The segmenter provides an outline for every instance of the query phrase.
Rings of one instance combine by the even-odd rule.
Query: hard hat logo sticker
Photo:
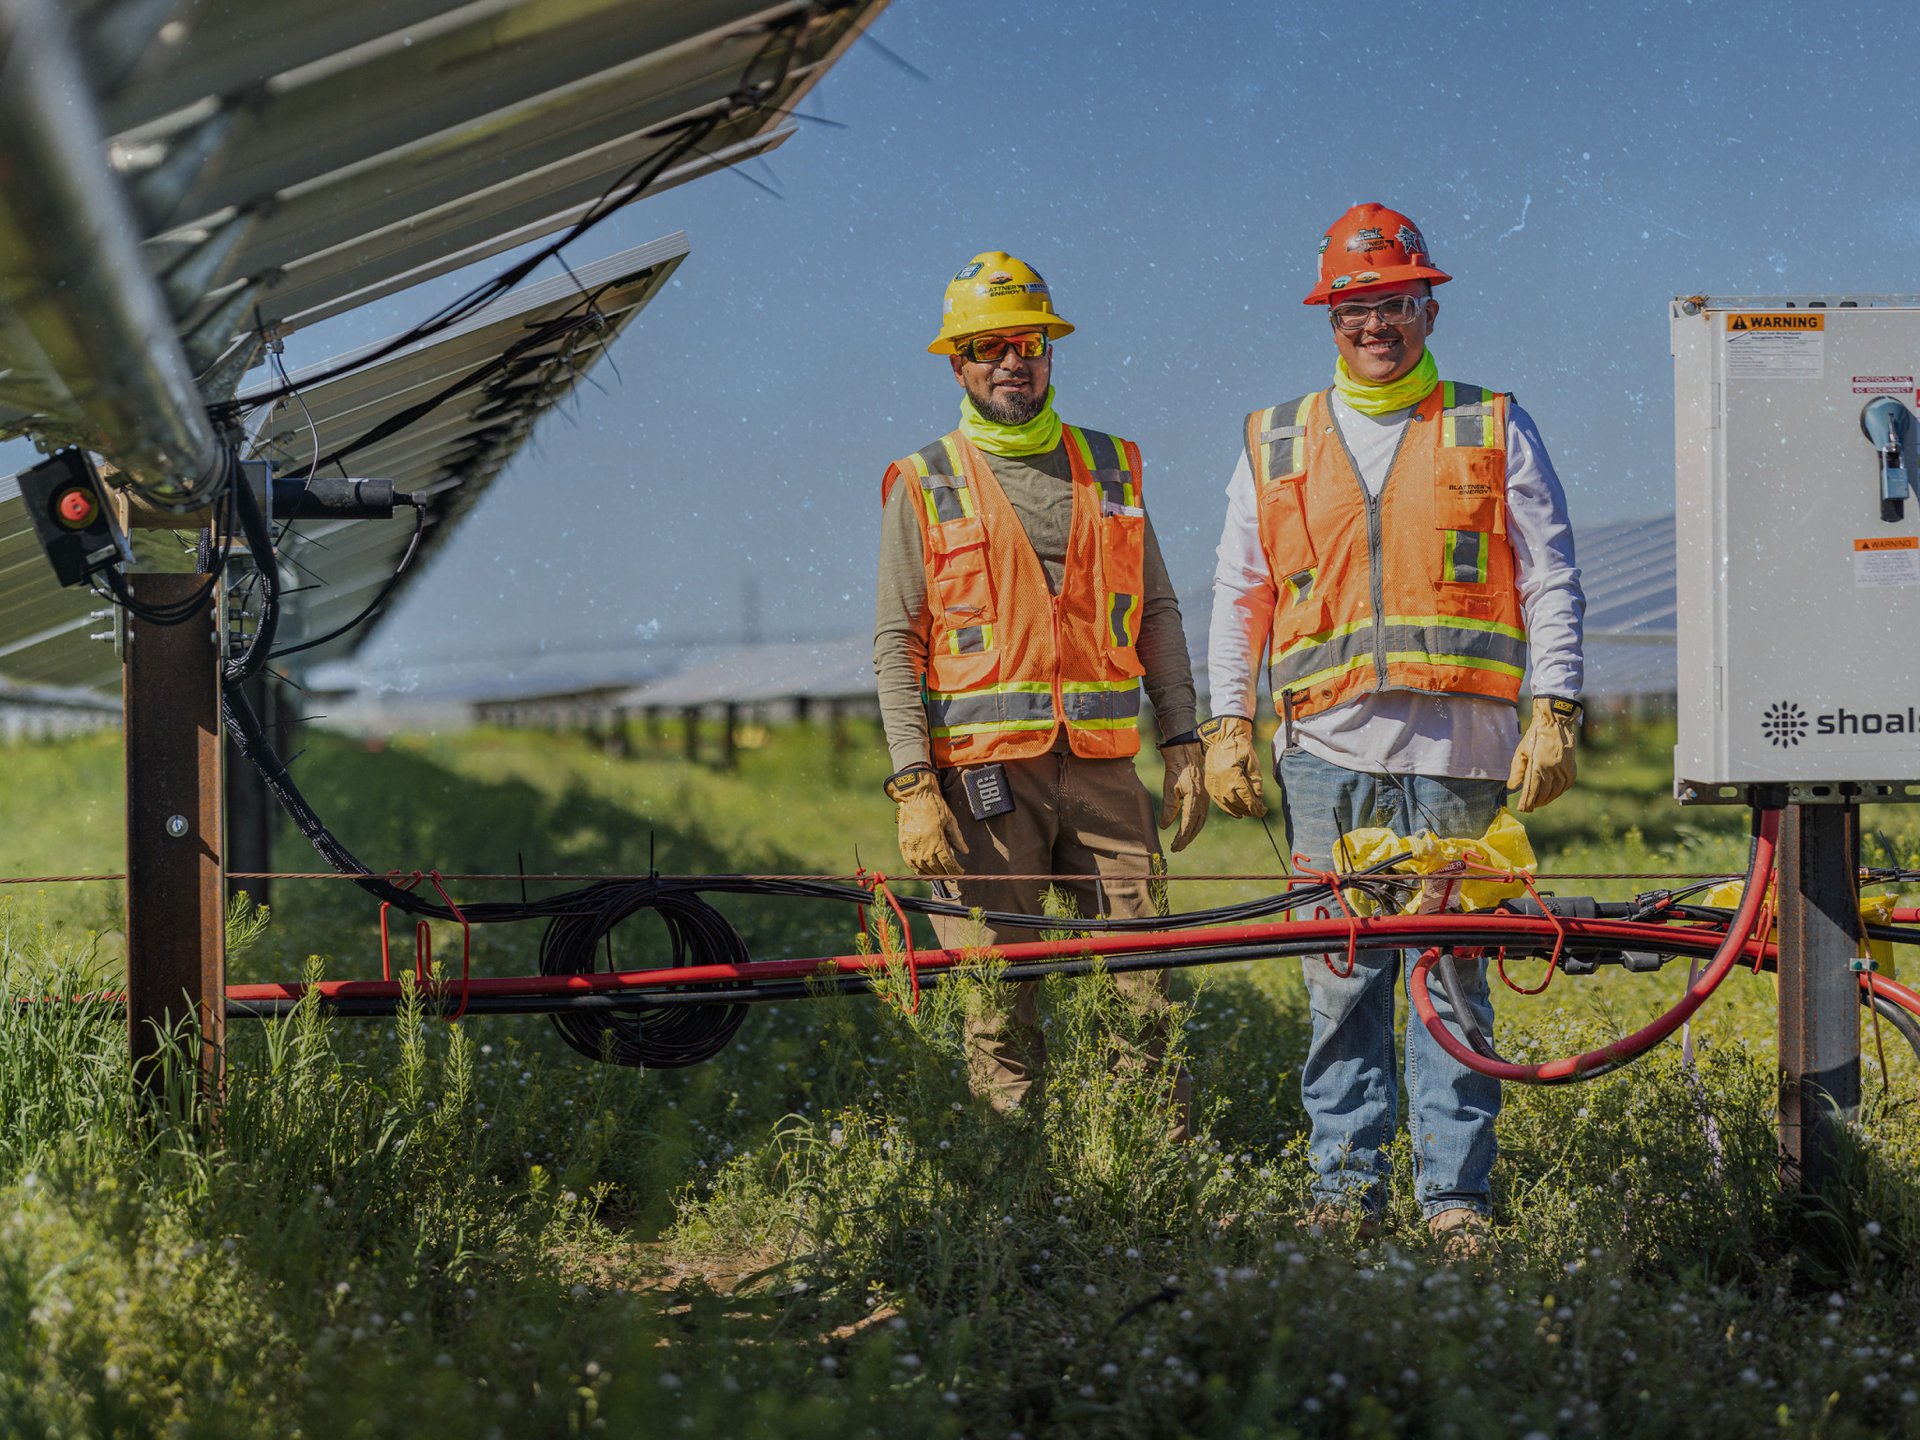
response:
[[[1395,238],[1396,243],[1411,256],[1415,252],[1424,254],[1427,248],[1421,234],[1410,225],[1402,224],[1397,231]]]
[[[956,281],[963,281],[971,278],[979,273],[983,267],[982,262],[975,261],[970,263],[954,276]]]
[[[1354,276],[1354,282],[1358,284],[1370,284],[1378,282],[1381,277],[1379,271],[1365,271]]]
[[[1346,243],[1346,251],[1354,253],[1365,253],[1377,248],[1386,248],[1390,244],[1377,226],[1359,229]]]
[[[1330,282],[1329,289],[1334,290],[1339,290],[1352,283],[1353,277],[1350,275],[1341,275]]]

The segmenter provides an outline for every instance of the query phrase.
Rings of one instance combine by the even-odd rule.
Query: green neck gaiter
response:
[[[1343,355],[1337,360],[1334,390],[1345,403],[1362,414],[1376,415],[1417,405],[1427,397],[1439,382],[1436,362],[1430,349],[1425,351],[1414,369],[1398,379],[1384,384],[1372,384],[1354,376]]]
[[[961,407],[961,430],[979,449],[1004,457],[1026,457],[1050,451],[1060,443],[1062,423],[1054,408],[1054,388],[1049,386],[1042,410],[1023,425],[1007,425],[993,421],[982,415],[969,396],[963,392]]]

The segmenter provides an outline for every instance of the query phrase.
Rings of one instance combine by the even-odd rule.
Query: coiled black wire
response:
[[[691,891],[635,885],[605,887],[599,908],[557,916],[549,923],[540,948],[540,971],[544,975],[593,974],[613,928],[643,909],[658,915],[667,930],[670,948],[669,965],[745,963],[751,958],[741,935],[722,914]],[[555,1029],[570,1047],[592,1059],[650,1069],[685,1068],[713,1057],[728,1045],[747,1014],[746,1005],[717,1003],[711,1005],[651,1006],[614,1012],[559,1012],[549,1016]]]

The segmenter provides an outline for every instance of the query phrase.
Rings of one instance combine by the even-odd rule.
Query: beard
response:
[[[995,398],[990,391],[984,395],[970,393],[975,407],[984,418],[997,424],[1013,426],[1024,425],[1040,413],[1046,406],[1046,395],[1018,394],[1003,401]]]

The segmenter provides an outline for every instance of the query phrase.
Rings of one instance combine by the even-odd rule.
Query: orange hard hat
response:
[[[1438,285],[1453,278],[1432,265],[1423,236],[1411,219],[1399,212],[1372,202],[1353,206],[1330,227],[1320,245],[1318,282],[1303,304],[1331,304],[1335,295],[1404,281],[1425,280]]]

